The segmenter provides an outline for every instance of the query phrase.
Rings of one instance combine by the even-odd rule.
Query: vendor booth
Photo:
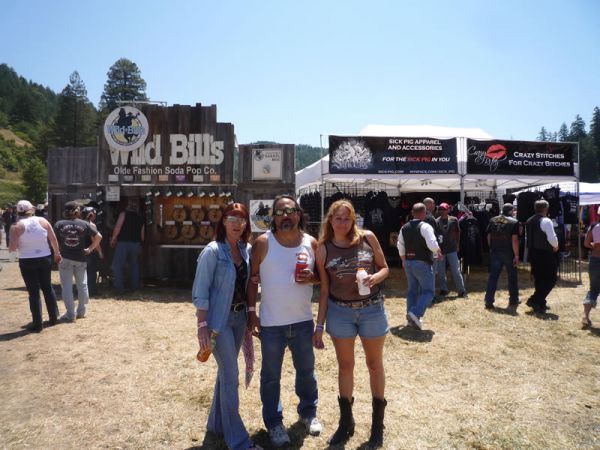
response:
[[[500,205],[505,201],[502,195],[511,190],[553,182],[573,182],[577,188],[578,144],[566,143],[495,140],[483,130],[424,126],[389,126],[369,125],[356,136],[328,136],[328,153],[315,163],[296,173],[296,190],[302,206],[308,208],[313,232],[317,231],[320,218],[333,200],[345,196],[352,199],[367,228],[372,229],[377,235],[388,258],[396,258],[395,237],[411,205],[427,196],[434,198],[437,204],[445,202],[460,206],[479,218],[479,239],[483,251],[474,251],[473,255],[487,251],[487,243],[483,237],[488,218],[498,213]],[[575,263],[560,277],[579,280],[579,265]],[[578,261],[579,251],[563,253]]]
[[[144,217],[145,231],[141,266],[143,279],[148,282],[188,283],[193,280],[198,254],[213,238],[224,207],[234,201],[248,205],[252,199],[273,198],[283,186],[288,188],[286,192],[293,192],[294,180],[293,166],[295,146],[274,144],[240,146],[238,182],[234,178],[234,155],[236,147],[233,123],[218,123],[216,105],[202,106],[141,104],[135,106],[123,105],[111,112],[103,124],[98,147],[50,149],[48,158],[49,219],[54,222],[61,218],[63,206],[69,200],[92,202],[98,210],[97,225],[104,238],[102,244],[106,257],[100,272],[105,279],[110,277],[111,250],[108,245],[118,214],[128,206],[135,205],[135,210]]]

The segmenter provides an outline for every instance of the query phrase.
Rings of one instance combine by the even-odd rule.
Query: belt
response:
[[[353,309],[361,309],[365,307],[381,303],[383,303],[385,299],[384,296],[379,293],[367,299],[360,300],[346,301],[341,301],[330,297],[330,300],[334,303],[339,306],[345,307]]]
[[[235,303],[231,305],[231,311],[238,312],[242,310],[246,307],[246,304],[244,303]]]

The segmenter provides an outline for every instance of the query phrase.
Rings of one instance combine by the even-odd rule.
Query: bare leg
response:
[[[373,398],[384,399],[385,383],[385,374],[383,362],[383,351],[385,339],[385,335],[377,338],[361,338],[366,357],[366,363],[369,370],[371,392]]]
[[[340,397],[351,399],[353,392],[353,372],[355,361],[354,350],[355,338],[332,338],[336,352],[339,372],[338,376],[339,392]]]

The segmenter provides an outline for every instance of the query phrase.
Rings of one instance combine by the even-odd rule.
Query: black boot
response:
[[[373,398],[372,404],[373,408],[372,415],[372,419],[371,434],[369,440],[369,446],[373,449],[380,448],[383,446],[384,416],[385,408],[388,402],[384,399]]]
[[[344,442],[354,434],[355,423],[352,412],[352,407],[354,399],[355,398],[349,399],[338,397],[338,401],[340,410],[340,418],[338,428],[328,441],[328,444],[335,445]]]

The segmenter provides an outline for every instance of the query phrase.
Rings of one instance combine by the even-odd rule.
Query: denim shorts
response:
[[[326,330],[329,335],[335,338],[355,338],[357,335],[363,338],[374,338],[383,336],[387,334],[389,330],[387,316],[384,307],[384,302],[370,305],[363,308],[357,309],[341,306],[328,298],[328,305],[326,321]]]

